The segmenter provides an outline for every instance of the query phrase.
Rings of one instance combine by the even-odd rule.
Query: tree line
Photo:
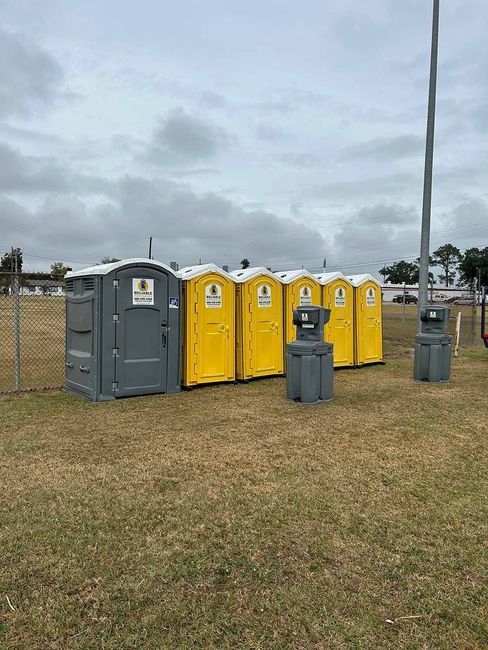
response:
[[[438,267],[442,269],[442,273],[438,275],[437,280],[446,287],[459,286],[473,286],[477,282],[482,286],[488,285],[488,247],[482,248],[475,247],[467,249],[463,252],[453,244],[443,244],[429,258],[431,267]],[[394,284],[417,284],[419,280],[419,259],[413,262],[401,260],[389,266],[385,266],[378,271],[385,281]],[[433,273],[429,271],[429,279],[432,283],[436,281]]]
[[[430,266],[442,268],[442,273],[435,278],[433,272],[429,272],[429,279],[431,283],[438,281],[447,287],[454,286],[473,286],[477,280],[481,286],[488,286],[488,247],[482,248],[475,247],[467,249],[463,252],[453,244],[444,244],[434,251],[430,258]],[[385,282],[393,284],[417,284],[419,279],[419,259],[413,261],[401,260],[378,270]],[[15,248],[3,255],[0,259],[0,275],[15,271],[22,272],[23,260],[23,254],[21,248]],[[28,274],[31,279],[53,279],[62,280],[70,268],[62,262],[54,262],[51,266],[51,272],[32,272]],[[119,261],[116,257],[103,257],[99,263],[101,264]],[[250,266],[249,259],[245,258],[241,262],[242,269]]]
[[[10,251],[5,253],[0,259],[0,275],[4,275],[15,272],[19,273],[23,273],[23,254],[21,248],[14,248]],[[36,271],[28,272],[29,279],[48,279],[63,280],[66,274],[71,268],[62,262],[53,262],[50,267],[50,272],[42,271]],[[119,258],[109,257],[105,257],[100,260],[99,264],[103,264],[120,261]]]

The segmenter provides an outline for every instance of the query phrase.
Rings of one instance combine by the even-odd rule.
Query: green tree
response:
[[[458,270],[460,275],[460,283],[463,284],[473,285],[476,279],[480,278],[482,287],[488,285],[488,246],[482,249],[475,247],[467,249],[462,256],[458,266]]]
[[[432,265],[441,267],[443,270],[443,274],[439,276],[439,280],[447,287],[451,286],[455,281],[457,266],[461,258],[461,253],[458,247],[451,244],[444,244],[434,251],[432,257]]]
[[[394,263],[390,266],[386,266],[379,270],[379,273],[384,277],[385,281],[395,284],[412,284],[418,281],[418,264],[402,260]]]
[[[65,276],[68,270],[69,270],[67,266],[66,266],[61,262],[56,262],[51,265],[51,273],[55,278],[60,280],[64,279]]]
[[[104,264],[117,262],[121,260],[118,258],[106,256],[107,257],[103,257],[100,261],[100,264]]]
[[[250,265],[249,259],[245,258],[240,261],[242,269],[245,269],[249,267]]]
[[[22,252],[20,248],[16,248],[9,252],[5,253],[2,257],[0,261],[0,270],[8,272],[15,270],[15,263],[17,260],[17,271],[22,272],[23,256]]]

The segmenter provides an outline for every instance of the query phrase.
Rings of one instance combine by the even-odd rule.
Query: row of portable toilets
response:
[[[243,269],[229,273],[213,264],[198,265],[176,271],[154,260],[132,259],[93,267],[66,274],[66,388],[97,402],[124,396],[176,392],[183,387],[285,374],[285,345],[296,337],[292,319],[293,310],[299,306],[320,305],[331,310],[331,316],[324,333],[325,340],[334,343],[334,367],[354,367],[383,361],[381,287],[370,274],[346,277],[339,273],[312,274],[304,269],[274,273],[263,267]]]

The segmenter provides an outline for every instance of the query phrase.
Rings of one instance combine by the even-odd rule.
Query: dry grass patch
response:
[[[284,380],[277,379],[199,389],[173,396],[147,397],[94,406],[64,394],[33,395],[0,401],[2,427],[0,460],[2,534],[0,568],[2,618],[0,644],[10,648],[336,648],[483,648],[488,646],[486,578],[488,574],[487,439],[486,387],[488,366],[486,357],[474,354],[455,362],[451,384],[432,387],[411,382],[411,360],[395,359],[386,366],[336,372],[336,399],[329,405],[302,407],[284,401]]]

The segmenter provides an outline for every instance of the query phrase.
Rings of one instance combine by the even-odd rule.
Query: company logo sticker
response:
[[[132,278],[132,305],[154,305],[154,279]]]
[[[311,306],[312,304],[312,290],[310,286],[304,285],[306,286],[301,287],[299,293],[299,302],[300,306]]]
[[[369,307],[375,306],[375,290],[371,287],[370,286],[367,290],[366,295],[366,305]]]
[[[206,285],[205,290],[205,308],[222,308],[222,289],[220,285],[216,283],[211,283]]]
[[[272,307],[272,296],[271,287],[265,284],[263,285],[259,285],[257,289],[258,307],[267,308]]]
[[[343,287],[339,287],[335,289],[335,307],[345,307],[346,305],[346,293]]]

